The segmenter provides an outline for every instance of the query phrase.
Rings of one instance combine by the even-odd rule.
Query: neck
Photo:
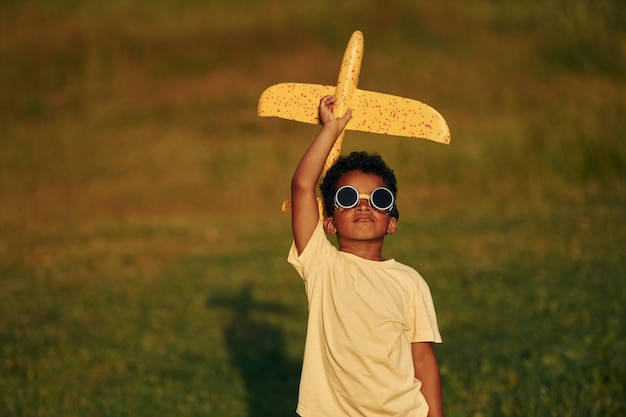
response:
[[[374,261],[385,261],[386,259],[382,255],[382,240],[368,241],[365,242],[361,241],[343,241],[343,239],[338,239],[339,245],[339,250],[343,252],[352,254],[361,258]]]

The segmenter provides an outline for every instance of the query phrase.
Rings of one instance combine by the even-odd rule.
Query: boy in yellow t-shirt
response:
[[[331,114],[336,98],[327,96],[321,99],[319,110],[322,129],[302,158],[293,176],[291,187],[293,242],[288,259],[304,280],[309,306],[309,316],[297,411],[302,417],[381,416],[441,417],[443,412],[439,367],[431,343],[441,343],[434,307],[428,286],[417,271],[392,259],[382,259],[383,237],[396,231],[399,214],[395,205],[396,177],[379,156],[360,152],[341,157],[326,174],[321,185],[327,216],[320,222],[315,189],[326,159],[335,141],[351,118],[351,109],[337,119]],[[337,250],[328,240],[325,234],[336,234],[339,246]]]

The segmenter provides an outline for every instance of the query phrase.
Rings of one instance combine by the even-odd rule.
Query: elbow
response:
[[[291,184],[291,193],[292,195],[297,194],[304,192],[311,191],[315,192],[315,184],[316,183],[312,184],[309,182],[294,176],[292,179]]]

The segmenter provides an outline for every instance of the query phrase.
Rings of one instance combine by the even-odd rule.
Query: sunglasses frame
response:
[[[333,205],[337,211],[341,211],[352,208],[356,207],[359,203],[361,199],[366,199],[371,207],[379,211],[386,213],[391,213],[395,205],[395,197],[392,192],[388,188],[384,187],[379,187],[375,189],[369,194],[359,193],[355,187],[348,185],[344,185],[338,189],[335,193]],[[338,196],[340,191],[347,188],[354,191],[358,198],[352,205],[348,206],[342,205],[338,200]],[[386,207],[380,207],[372,200],[371,196],[375,194],[378,190],[384,190],[391,196],[391,200],[390,204]]]

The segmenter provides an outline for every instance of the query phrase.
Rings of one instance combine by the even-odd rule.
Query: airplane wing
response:
[[[353,111],[353,116],[346,128],[350,130],[355,130],[390,135],[426,139],[445,144],[450,144],[450,133],[446,122],[439,112],[426,104],[412,99],[381,93],[357,89],[356,94],[357,104]]]
[[[336,87],[313,84],[297,83],[281,83],[269,87],[262,94],[259,100],[258,107],[258,115],[264,117],[278,117],[295,121],[314,124],[319,124],[319,104],[322,97],[335,94]]]
[[[381,93],[357,89],[353,102],[349,105],[353,110],[353,116],[345,129],[390,135],[408,137],[428,139],[439,143],[450,144],[450,133],[446,122],[439,112],[426,104],[412,99]],[[263,92],[258,105],[258,115],[266,117],[277,117],[302,122],[315,124],[319,123],[318,117],[319,101],[323,96],[335,94],[336,87],[312,84],[296,83],[282,83],[271,86]]]

